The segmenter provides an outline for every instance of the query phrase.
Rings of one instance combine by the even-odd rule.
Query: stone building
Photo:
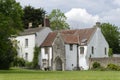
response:
[[[101,24],[97,23],[95,24],[97,25],[92,28],[81,29],[71,30],[67,30],[57,31],[49,33],[47,37],[44,41],[41,46],[41,53],[40,57],[39,64],[41,67],[41,69],[50,68],[48,69],[55,70],[73,70],[78,68],[86,70],[89,69],[89,58],[99,58],[108,57],[108,54],[109,46],[103,35],[99,26]]]

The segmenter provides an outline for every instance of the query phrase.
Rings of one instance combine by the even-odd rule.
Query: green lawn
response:
[[[120,80],[120,72],[118,71],[47,71],[31,70],[25,70],[19,69],[15,69],[13,70],[5,70],[7,71],[3,70],[0,70],[0,80]]]

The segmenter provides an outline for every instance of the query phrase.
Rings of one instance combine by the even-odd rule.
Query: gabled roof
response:
[[[35,34],[35,33],[40,31],[46,27],[35,27],[37,28],[32,28],[26,29],[22,32],[20,34],[21,36],[26,35]]]
[[[52,46],[53,43],[58,33],[60,33],[65,44],[73,44],[86,45],[94,33],[96,29],[97,28],[85,28],[87,29],[83,29],[69,30],[61,30],[63,31],[53,32],[49,33],[49,34],[45,40],[42,44],[41,46]]]

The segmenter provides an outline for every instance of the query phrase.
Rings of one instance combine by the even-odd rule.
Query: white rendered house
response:
[[[100,27],[99,29],[98,25],[99,27],[98,22],[95,27],[91,28],[82,29],[72,30],[66,30],[53,32],[49,33],[49,34],[43,43],[42,42],[41,49],[41,54],[39,63],[41,67],[41,69],[48,68],[50,68],[52,70],[73,70],[79,67],[81,69],[85,70],[89,69],[89,58],[99,58],[108,57],[108,54],[109,46],[102,33]]]
[[[45,39],[47,36],[50,31],[51,33],[51,29],[48,27],[38,27],[36,28],[30,28],[25,30],[21,33],[20,34],[20,35],[16,37],[16,41],[17,39],[19,49],[18,50],[18,57],[24,58],[26,60],[30,62],[33,60],[34,53],[34,49],[36,45],[37,46],[39,47]]]

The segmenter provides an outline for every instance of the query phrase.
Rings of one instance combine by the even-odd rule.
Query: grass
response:
[[[33,70],[17,69],[12,69],[10,70],[0,70],[0,80],[120,80],[120,72],[118,71],[47,71]]]

